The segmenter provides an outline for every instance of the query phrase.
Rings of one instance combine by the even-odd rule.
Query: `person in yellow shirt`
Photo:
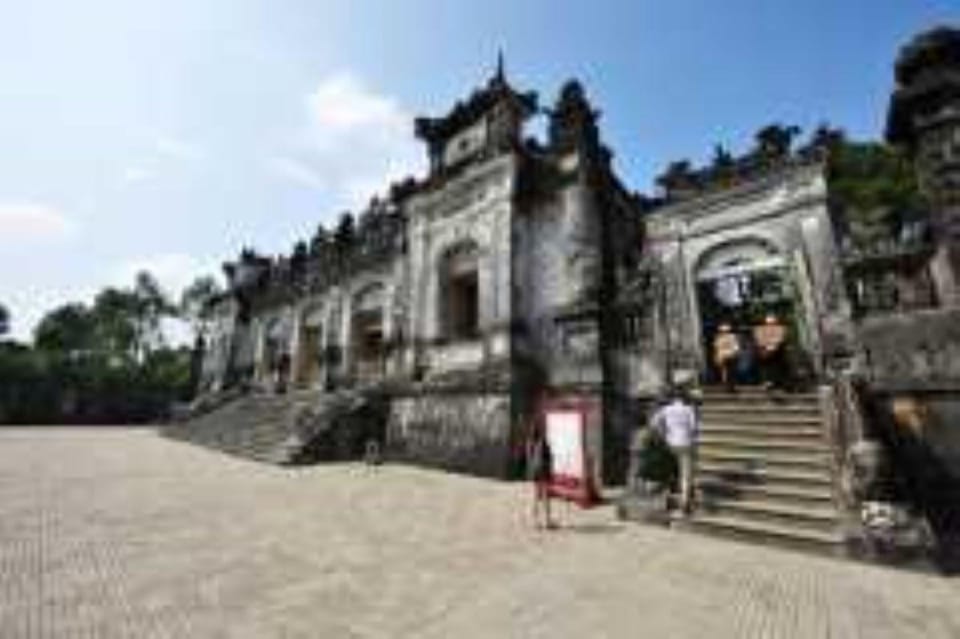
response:
[[[714,357],[714,363],[719,372],[722,384],[732,391],[734,387],[734,368],[740,349],[738,337],[732,330],[729,324],[724,323],[720,325],[714,337],[713,343]]]

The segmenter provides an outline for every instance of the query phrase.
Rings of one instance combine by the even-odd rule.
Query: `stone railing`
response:
[[[935,307],[937,303],[934,287],[928,265],[932,250],[932,244],[923,241],[897,242],[891,240],[882,242],[866,247],[848,247],[841,252],[841,260],[848,292],[855,316],[860,318],[891,313],[920,310]]]
[[[832,452],[831,464],[834,478],[834,493],[837,504],[849,518],[854,518],[859,505],[859,484],[857,455],[870,445],[864,430],[863,406],[857,380],[851,373],[845,371],[840,373],[829,383],[820,388],[821,412],[824,418],[825,436]]]

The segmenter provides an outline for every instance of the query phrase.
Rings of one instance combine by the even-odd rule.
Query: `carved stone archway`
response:
[[[362,381],[376,380],[384,375],[386,351],[386,322],[387,289],[381,282],[375,282],[365,286],[355,293],[351,302],[350,331],[350,343],[353,378]]]
[[[320,305],[311,305],[304,310],[301,317],[297,358],[297,382],[305,386],[314,386],[320,383],[324,364],[323,358],[324,334],[324,307]]]
[[[701,349],[701,372],[707,382],[717,378],[712,355],[713,337],[721,324],[729,325],[741,340],[741,354],[744,358],[737,369],[740,383],[753,383],[758,381],[755,359],[750,356],[753,337],[753,327],[763,320],[765,314],[774,314],[790,325],[798,312],[793,271],[789,257],[772,242],[758,236],[746,236],[729,240],[709,247],[694,260],[690,293],[695,311],[694,316]]]

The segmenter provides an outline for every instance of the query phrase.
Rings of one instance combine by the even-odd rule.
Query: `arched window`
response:
[[[444,337],[453,340],[475,339],[479,333],[479,251],[474,243],[465,243],[456,246],[447,252],[440,262],[438,311],[440,315],[438,324]]]
[[[351,344],[356,374],[362,377],[374,377],[382,373],[384,350],[384,305],[386,293],[383,284],[373,283],[356,293],[352,301],[351,334]]]

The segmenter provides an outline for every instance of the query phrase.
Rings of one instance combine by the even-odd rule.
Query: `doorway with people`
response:
[[[739,246],[703,261],[696,273],[695,281],[703,354],[702,382],[708,385],[721,385],[731,388],[738,386],[766,386],[785,390],[794,389],[807,381],[806,353],[802,341],[802,302],[798,299],[793,272],[788,261],[771,247],[754,243]]]

